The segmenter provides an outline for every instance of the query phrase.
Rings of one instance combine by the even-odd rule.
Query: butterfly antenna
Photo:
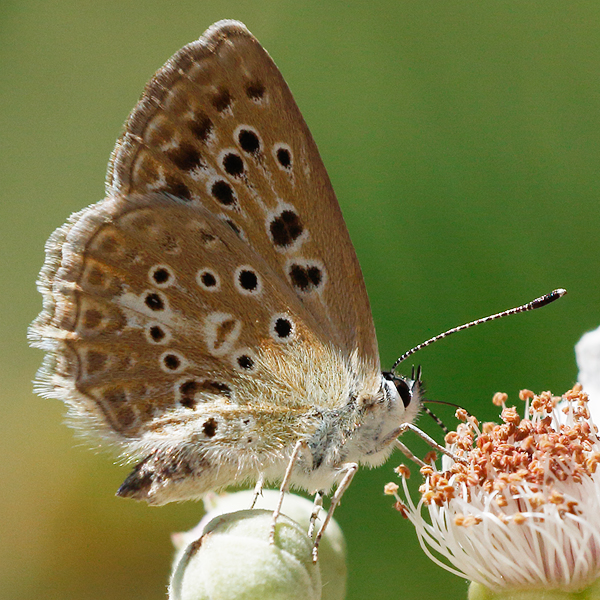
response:
[[[441,428],[445,436],[449,431],[449,430],[438,416],[426,406],[422,405],[422,408],[425,413],[435,421],[437,425]]]
[[[435,400],[424,398],[423,401],[424,403],[433,404],[437,404],[450,406],[454,408],[463,410],[468,413],[467,414],[468,416],[472,416],[465,408],[458,404],[446,401],[440,400]]]
[[[449,431],[448,429],[439,417],[430,409],[423,403],[434,404],[432,403],[443,405],[451,406],[457,409],[464,410],[468,416],[473,416],[465,408],[457,404],[451,402],[439,400],[433,400],[425,398],[421,401],[423,402],[422,408],[425,413],[429,415],[444,432],[446,435]]]
[[[523,305],[469,322],[460,326],[455,327],[435,336],[411,349],[398,358],[392,367],[391,372],[394,372],[398,365],[420,350],[452,334],[472,327],[478,325],[507,316],[533,310],[547,305],[566,294],[566,289],[556,289],[549,293]]]

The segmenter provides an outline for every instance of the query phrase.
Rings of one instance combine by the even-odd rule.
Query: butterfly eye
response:
[[[408,407],[412,400],[412,393],[411,389],[405,380],[401,378],[393,380],[396,388],[405,408]]]

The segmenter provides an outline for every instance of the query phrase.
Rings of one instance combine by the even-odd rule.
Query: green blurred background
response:
[[[38,598],[136,600],[164,599],[171,554],[169,533],[190,528],[201,517],[198,503],[153,508],[113,497],[127,471],[105,454],[90,451],[63,423],[63,405],[33,396],[30,383],[43,354],[26,346],[26,327],[42,306],[34,284],[43,259],[43,243],[70,213],[102,198],[105,167],[120,127],[151,75],[181,46],[199,36],[212,22],[224,18],[242,19],[273,56],[290,85],[316,139],[337,193],[367,281],[385,367],[406,349],[445,328],[528,300],[559,286],[567,287],[570,295],[546,309],[482,327],[444,341],[414,357],[422,364],[430,398],[459,402],[486,419],[494,414],[489,400],[495,391],[507,391],[514,399],[520,387],[563,393],[576,379],[573,346],[583,332],[600,324],[599,263],[600,3],[553,1],[409,1],[330,2],[188,1],[1,1],[0,6],[0,203],[2,294],[0,460],[0,598],[19,600]],[[349,598],[441,598],[465,598],[466,583],[440,570],[423,556],[410,525],[401,519],[381,491],[401,457],[395,456],[383,468],[360,472],[336,514],[347,536],[349,552]],[[440,416],[452,424],[452,409],[440,408]],[[420,424],[440,435],[424,417]]]

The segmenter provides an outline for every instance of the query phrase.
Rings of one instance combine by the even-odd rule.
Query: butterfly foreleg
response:
[[[345,473],[336,490],[331,499],[331,502],[324,520],[314,540],[313,549],[313,562],[316,563],[318,555],[318,547],[322,537],[331,519],[336,508],[340,501],[342,496],[349,486],[354,476],[358,469],[358,463],[347,463],[340,472]]]
[[[274,545],[275,539],[275,530],[278,517],[281,513],[281,509],[284,498],[289,488],[290,483],[294,466],[299,456],[302,451],[308,449],[308,443],[304,440],[297,441],[288,463],[284,477],[282,481],[278,502],[273,513],[269,542]]]
[[[411,423],[404,423],[386,437],[391,440],[400,436],[409,429],[435,450],[449,457],[456,462],[459,462],[467,464],[466,460],[458,456],[436,442],[428,435],[416,426]],[[396,446],[409,458],[421,466],[425,466],[424,462],[416,457],[404,444],[397,439],[395,439]]]

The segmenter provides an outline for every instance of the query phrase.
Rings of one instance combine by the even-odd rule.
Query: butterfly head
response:
[[[383,385],[389,395],[397,400],[399,399],[407,410],[413,402],[413,397],[422,386],[420,378],[420,370],[415,378],[415,374],[410,378],[399,376],[392,372],[382,372]]]
[[[380,375],[379,391],[375,394],[364,398],[358,404],[356,418],[357,425],[347,443],[345,460],[354,460],[359,463],[374,467],[382,464],[388,457],[392,450],[402,424],[413,422],[418,415],[421,406],[422,384],[420,377],[420,373],[409,378],[398,376],[390,372],[385,372]]]
[[[413,422],[416,418],[420,410],[423,392],[423,384],[421,378],[421,371],[419,366],[415,374],[414,369],[410,378],[399,376],[392,372],[382,372],[382,388],[387,407],[390,412],[394,416],[389,420],[392,422],[397,421],[399,425],[408,422]]]

